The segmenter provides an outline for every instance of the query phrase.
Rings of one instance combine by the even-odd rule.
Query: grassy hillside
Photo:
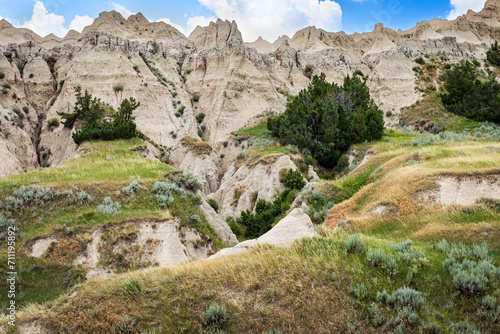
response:
[[[76,256],[85,249],[87,243],[91,241],[91,232],[100,226],[112,226],[116,231],[114,239],[107,242],[111,245],[121,240],[133,239],[137,224],[144,220],[159,222],[176,218],[181,226],[192,227],[214,243],[215,250],[225,246],[197,207],[200,199],[192,194],[197,182],[188,183],[189,177],[163,163],[143,158],[136,151],[145,144],[141,139],[95,142],[84,144],[79,151],[80,156],[69,161],[61,167],[48,168],[7,177],[0,179],[0,220],[2,240],[0,246],[3,250],[0,255],[1,273],[5,276],[7,259],[5,237],[7,225],[14,224],[18,228],[17,263],[19,289],[18,304],[21,308],[30,303],[38,303],[50,300],[68,291],[74,285],[86,280],[84,267],[72,265]],[[130,263],[108,252],[101,260],[108,266],[118,271],[132,270],[153,264]],[[162,195],[154,192],[154,184],[158,182],[179,183],[178,191],[172,193],[173,203],[162,205]],[[48,236],[57,240],[42,258],[29,257],[30,250],[35,240]],[[1,305],[6,306],[7,296],[2,294],[0,299]],[[1,280],[0,287],[7,290],[7,281]]]

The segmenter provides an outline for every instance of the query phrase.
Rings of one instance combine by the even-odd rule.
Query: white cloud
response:
[[[94,20],[90,17],[86,15],[82,16],[76,15],[69,27],[69,30],[75,30],[79,32],[82,32],[85,27],[92,24]]]
[[[30,21],[25,22],[19,27],[27,28],[33,31],[41,36],[45,36],[51,33],[61,37],[65,35],[67,31],[64,27],[65,18],[61,15],[57,15],[53,13],[48,13],[44,5],[41,1],[36,1],[34,7],[32,16]]]
[[[48,12],[42,1],[36,1],[33,9],[33,13],[30,21],[25,22],[22,24],[17,23],[15,26],[29,29],[43,37],[52,33],[59,37],[63,37],[67,34],[69,30],[73,29],[81,33],[84,27],[93,23],[93,19],[87,15],[83,16],[76,15],[70,24],[69,29],[65,28],[65,20],[64,16]]]
[[[203,26],[208,26],[212,21],[216,21],[216,18],[212,16],[212,17],[207,18],[203,16],[196,16],[192,17],[189,17],[186,24],[186,27],[183,27],[178,24],[174,23],[168,18],[161,18],[156,21],[159,22],[165,22],[165,23],[170,25],[175,28],[179,31],[186,36],[189,36],[198,25]]]
[[[187,21],[187,26],[186,30],[187,34],[185,35],[189,36],[194,30],[197,26],[203,26],[201,27],[207,26],[211,23],[209,22],[215,22],[217,19],[213,16],[209,17],[209,18],[202,16],[193,16],[195,17],[190,17]]]
[[[112,2],[110,2],[110,5],[125,18],[127,18],[130,16],[135,14],[135,13],[124,6],[120,4]]]
[[[163,22],[169,25],[170,25],[175,28],[179,31],[185,35],[186,35],[186,32],[184,28],[177,24],[170,21],[170,19],[166,18],[161,18],[156,21],[158,22]]]
[[[483,9],[484,5],[486,2],[486,0],[450,0],[450,4],[453,9],[452,9],[447,18],[449,20],[453,20],[457,18],[459,16],[467,13],[468,10],[471,9],[477,12]]]
[[[341,29],[341,23],[342,11],[339,4],[331,0],[320,1],[316,0],[255,0],[251,1],[241,0],[197,0],[202,4],[213,12],[218,17],[222,19],[234,20],[236,21],[245,41],[252,41],[256,39],[260,36],[268,40],[273,41],[282,34],[292,35],[298,30],[311,25],[330,31],[337,31]]]

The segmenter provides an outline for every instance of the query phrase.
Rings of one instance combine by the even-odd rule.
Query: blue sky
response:
[[[43,37],[50,33],[63,37],[70,28],[80,31],[103,11],[118,10],[124,17],[141,11],[151,22],[161,20],[171,24],[187,35],[198,25],[206,25],[217,18],[236,20],[245,41],[252,41],[261,36],[270,41],[274,41],[277,37],[285,34],[290,36],[298,30],[311,25],[330,31],[344,31],[348,33],[371,31],[376,23],[382,23],[387,27],[406,30],[414,26],[417,22],[434,18],[453,19],[471,9],[479,11],[487,0],[311,0],[213,0],[153,1],[113,0],[0,0],[0,16],[16,26],[30,28]]]

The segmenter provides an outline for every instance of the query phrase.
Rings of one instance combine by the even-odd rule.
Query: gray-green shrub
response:
[[[368,291],[364,284],[354,284],[350,286],[349,291],[354,297],[360,300],[361,300],[365,299],[368,295]]]
[[[402,287],[404,288],[400,288],[393,292],[392,296],[395,302],[403,305],[410,306],[416,310],[422,309],[426,304],[426,298],[424,293],[415,290],[407,287]]]
[[[349,253],[353,252],[356,253],[363,253],[365,250],[365,246],[363,242],[364,241],[361,241],[357,235],[358,234],[354,234],[347,237],[345,243],[345,250]]]
[[[158,181],[153,185],[152,190],[156,203],[161,207],[165,207],[173,202],[174,200],[173,194],[176,193],[181,196],[186,196],[186,191],[175,184],[172,184]]]
[[[119,202],[113,202],[111,198],[112,197],[106,197],[105,199],[104,197],[104,202],[97,207],[97,211],[105,215],[117,215],[121,213],[121,206]]]
[[[188,172],[187,175],[178,175],[173,178],[173,182],[179,187],[181,187],[190,190],[195,191],[199,189],[201,185],[200,184],[192,173]]]
[[[217,330],[222,328],[224,324],[227,320],[227,311],[225,305],[220,305],[216,303],[212,303],[202,314],[202,323],[204,327],[210,330]]]
[[[394,257],[391,253],[387,253],[382,249],[370,249],[366,254],[366,259],[369,265],[374,267],[378,267],[393,273],[396,273],[398,269],[398,266]]]
[[[449,329],[451,333],[458,334],[481,334],[481,332],[475,328],[475,326],[470,324],[466,321],[462,321],[457,323],[452,322],[448,325],[448,329]]]
[[[138,181],[137,180],[133,180],[128,186],[122,188],[122,192],[133,198],[134,198],[138,191],[142,189],[146,189],[144,186],[140,185]]]

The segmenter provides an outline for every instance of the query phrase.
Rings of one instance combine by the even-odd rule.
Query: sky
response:
[[[29,28],[41,36],[45,36],[51,33],[63,38],[71,28],[81,32],[85,26],[90,25],[100,12],[115,10],[120,12],[125,18],[140,11],[150,21],[164,21],[188,36],[197,25],[205,26],[219,18],[236,21],[245,41],[252,42],[260,36],[271,42],[283,35],[293,36],[296,31],[309,26],[315,26],[331,32],[343,31],[348,33],[372,31],[376,23],[383,23],[385,27],[406,30],[415,26],[417,22],[436,18],[454,19],[470,10],[480,11],[487,0],[251,0],[169,0],[165,1],[145,0],[137,1],[125,0],[0,0],[0,19],[5,19],[15,26]]]

